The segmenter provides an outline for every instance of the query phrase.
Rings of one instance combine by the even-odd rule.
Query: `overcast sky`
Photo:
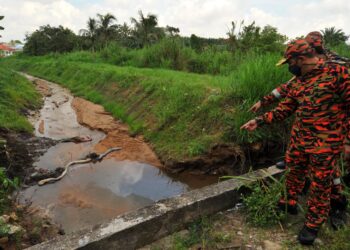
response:
[[[0,22],[0,26],[6,27],[0,32],[2,41],[8,41],[14,39],[23,40],[26,33],[35,31],[39,26],[49,24],[53,26],[62,25],[71,29],[77,33],[80,29],[85,28],[88,17],[95,17],[96,13],[111,13],[117,17],[119,23],[125,22],[130,23],[130,17],[138,17],[138,10],[142,10],[144,14],[152,13],[157,15],[160,26],[170,25],[179,28],[181,35],[189,35],[194,34],[205,37],[225,37],[231,22],[243,20],[247,23],[254,21],[260,26],[268,24],[277,27],[279,31],[291,38],[305,34],[310,31],[319,30],[333,26],[343,30],[350,35],[350,0],[245,0],[241,1],[235,0],[0,0],[0,14],[6,17]]]

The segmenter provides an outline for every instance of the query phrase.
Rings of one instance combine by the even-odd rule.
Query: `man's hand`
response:
[[[349,165],[350,161],[350,145],[345,144],[344,147],[344,158],[345,160]]]
[[[240,127],[240,129],[245,129],[249,131],[254,131],[258,126],[257,121],[254,119],[249,121],[248,122]]]
[[[249,110],[250,111],[255,113],[256,112],[262,107],[262,105],[261,101],[259,101],[253,105]]]

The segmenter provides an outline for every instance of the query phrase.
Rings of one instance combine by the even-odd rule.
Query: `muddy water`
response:
[[[66,231],[70,232],[104,222],[122,213],[142,207],[161,199],[177,195],[194,188],[198,188],[216,182],[216,178],[212,178],[184,175],[170,177],[160,169],[149,164],[127,160],[119,160],[115,157],[107,157],[102,162],[72,166],[68,173],[61,181],[43,186],[33,186],[23,191],[21,197],[22,201],[31,202],[33,207],[39,207]],[[35,127],[35,135],[59,139],[76,136],[90,136],[93,141],[78,144],[72,143],[60,143],[48,150],[35,164],[36,168],[53,169],[63,166],[69,162],[83,157],[88,153],[93,151],[97,143],[104,139],[106,135],[99,131],[93,130],[78,124],[76,114],[71,105],[73,97],[68,91],[55,84],[27,76],[31,80],[46,88],[45,102],[40,114],[31,120]]]

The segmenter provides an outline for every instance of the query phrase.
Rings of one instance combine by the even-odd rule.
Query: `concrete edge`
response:
[[[266,169],[262,169],[225,181],[199,189],[191,191],[175,197],[161,200],[151,205],[119,216],[107,223],[96,226],[90,230],[79,231],[68,235],[58,237],[51,240],[32,247],[27,249],[35,250],[52,249],[134,249],[151,243],[163,237],[180,230],[187,224],[203,216],[214,214],[232,207],[237,203],[240,198],[241,193],[240,189],[260,179],[281,174],[283,171],[273,166]]]

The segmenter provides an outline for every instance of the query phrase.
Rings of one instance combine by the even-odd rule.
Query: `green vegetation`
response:
[[[4,168],[0,167],[0,214],[2,214],[5,212],[9,205],[10,200],[8,197],[9,194],[17,188],[18,188],[19,182],[18,178],[16,178],[12,180],[8,178],[6,174],[6,170]],[[1,220],[0,222],[1,224]],[[1,238],[1,234],[0,236]]]
[[[246,111],[260,98],[268,93],[279,84],[288,80],[291,76],[285,68],[278,68],[274,66],[280,57],[286,37],[278,33],[276,28],[270,26],[260,27],[253,23],[246,25],[242,22],[239,27],[233,22],[227,39],[205,39],[193,35],[189,38],[179,36],[178,29],[173,27],[159,28],[157,18],[154,14],[145,15],[139,11],[139,18],[133,18],[133,27],[118,24],[113,14],[97,15],[97,19],[90,18],[86,29],[82,29],[77,48],[86,49],[66,54],[53,53],[38,57],[30,57],[23,55],[4,60],[3,65],[7,65],[17,70],[22,70],[40,77],[60,83],[72,90],[75,95],[84,97],[93,102],[101,104],[116,117],[129,124],[133,133],[142,133],[153,145],[157,153],[166,159],[181,160],[204,153],[216,143],[248,144],[258,142],[286,142],[289,134],[290,122],[277,124],[249,133],[239,129],[242,124],[256,115]],[[348,45],[339,42],[335,50],[348,54]],[[28,38],[26,45],[28,49],[30,39],[34,33]]]
[[[106,63],[121,66],[128,66],[146,68],[156,68],[171,69],[181,71],[205,74],[220,75],[229,75],[235,69],[246,59],[252,56],[259,54],[259,52],[244,52],[237,51],[233,53],[229,51],[215,47],[209,47],[200,52],[198,52],[190,47],[186,46],[180,38],[165,38],[154,45],[135,50],[124,47],[115,42],[107,45],[101,49],[93,53],[86,51],[77,51],[64,55],[64,58],[69,61],[100,63]],[[51,54],[46,57],[51,58],[58,57],[58,54]]]
[[[16,177],[14,180],[9,179],[6,174],[6,170],[4,168],[0,167],[0,215],[4,214],[4,213],[9,211],[12,202],[9,196],[14,190],[18,188],[19,185],[19,181]],[[10,225],[6,222],[1,219],[3,218],[0,218],[0,238],[8,235],[8,234],[10,230]]]
[[[117,118],[128,124],[133,134],[141,133],[153,146],[157,154],[165,160],[170,159],[180,161],[205,153],[216,144],[225,143],[245,146],[257,142],[267,145],[272,141],[280,143],[287,141],[290,126],[289,122],[272,125],[250,133],[240,130],[240,126],[256,115],[248,112],[249,107],[277,86],[292,77],[285,67],[276,68],[275,64],[281,56],[287,37],[280,33],[272,26],[259,27],[253,22],[249,24],[232,22],[226,38],[202,38],[193,34],[189,37],[181,37],[179,28],[168,26],[159,28],[157,16],[149,13],[145,15],[139,10],[139,17],[131,19],[132,25],[118,24],[115,16],[109,13],[103,15],[98,13],[96,18],[88,18],[86,29],[81,29],[79,35],[62,26],[54,27],[47,25],[26,36],[24,54],[0,60],[0,128],[28,132],[33,129],[23,114],[28,107],[37,107],[40,103],[39,96],[23,77],[11,70],[23,71],[39,77],[59,83],[71,90],[76,96],[80,96],[103,106]],[[284,187],[284,182],[273,179],[269,184],[262,182],[252,187],[252,194],[244,198],[248,223],[254,226],[265,227],[277,224],[284,218],[286,214],[275,212],[275,206]],[[231,235],[214,230],[212,218],[203,218],[189,226],[189,235],[175,237],[174,249],[187,249],[195,244],[203,248],[212,248],[218,243],[225,242]],[[330,46],[341,55],[350,57],[349,45],[345,43],[348,38],[343,31],[331,27],[322,31],[325,38],[326,45]],[[5,170],[0,169],[0,213],[5,212],[9,193],[17,187],[17,180],[9,180],[5,174]],[[329,232],[323,232],[335,246],[342,246],[340,242],[345,241],[349,232],[347,228],[331,236]],[[6,224],[0,222],[0,237],[7,234],[8,228]],[[31,232],[31,239],[40,239],[40,227]]]
[[[173,237],[173,249],[180,250],[190,249],[189,248],[195,245],[200,249],[215,249],[215,246],[219,243],[225,242],[229,240],[229,236],[221,233],[218,233],[215,229],[214,231],[213,222],[218,219],[213,216],[209,217],[203,217],[194,222],[189,225],[188,230],[188,234],[182,236],[176,233]]]
[[[249,134],[238,130],[244,121],[254,116],[246,112],[248,106],[275,87],[276,83],[286,81],[290,76],[287,70],[278,68],[273,66],[280,56],[274,54],[258,55],[253,53],[228,76],[219,76],[203,75],[159,69],[143,69],[131,67],[119,67],[98,62],[94,63],[85,63],[76,60],[76,55],[55,55],[40,57],[19,57],[6,60],[3,62],[19,71],[26,71],[31,74],[60,83],[72,90],[75,95],[82,96],[96,103],[101,104],[116,117],[128,123],[134,133],[142,132],[153,145],[158,154],[166,158],[171,158],[179,160],[206,152],[213,144],[223,142],[244,143],[270,139],[277,141],[284,137],[283,129],[279,129],[277,133],[268,128]],[[91,59],[91,55],[84,53],[83,55]]]
[[[28,82],[25,78],[7,68],[2,66],[0,69],[0,128],[2,128],[19,131],[25,131],[30,132],[32,131],[32,127],[26,118],[24,113],[27,108],[32,108],[40,106],[40,97],[36,92],[34,86]]]
[[[350,46],[346,44],[340,44],[336,46],[332,46],[331,49],[336,52],[340,55],[345,57],[350,58]]]
[[[158,43],[138,50],[124,48],[114,43],[97,52],[80,51],[67,54],[51,54],[40,57],[30,57],[23,55],[3,60],[3,65],[7,65],[17,70],[26,71],[37,76],[60,83],[72,90],[75,95],[84,97],[93,102],[101,104],[116,117],[129,124],[133,133],[142,133],[153,145],[157,153],[167,159],[179,160],[201,154],[217,143],[227,143],[242,144],[273,141],[279,142],[288,140],[290,122],[275,124],[250,133],[239,129],[241,125],[255,115],[247,111],[251,105],[278,85],[292,77],[284,67],[274,67],[280,57],[279,53],[260,53],[252,51],[231,53],[210,48],[199,53],[192,49],[184,47],[179,40],[175,39],[165,39]],[[197,71],[211,74],[197,74],[168,70],[173,69],[184,71]],[[341,52],[346,51],[347,45],[340,45],[334,48]]]
[[[252,50],[262,52],[276,52],[281,50],[287,37],[278,33],[277,29],[268,25],[262,28],[253,23],[246,25],[242,21],[238,31],[235,22],[232,22],[232,27],[228,33],[228,39],[220,38],[216,39],[199,37],[193,34],[189,37],[182,37],[178,28],[170,26],[162,27],[158,26],[158,19],[156,15],[150,13],[145,16],[140,9],[138,18],[131,18],[131,27],[127,24],[118,24],[117,19],[112,13],[103,14],[97,14],[97,18],[89,18],[85,29],[81,29],[78,36],[70,30],[61,26],[57,27],[52,27],[48,25],[39,27],[35,32],[26,36],[27,41],[24,47],[24,52],[29,55],[43,55],[52,52],[68,52],[74,50],[85,50],[98,51],[104,48],[111,43],[116,43],[124,48],[133,49],[142,49],[157,44],[165,38],[179,40],[180,44],[197,52],[202,52],[210,48],[229,51],[233,53]]]
[[[322,247],[321,249],[337,250],[342,249],[350,249],[350,243],[349,239],[350,231],[350,226],[341,229],[335,232],[334,230],[329,228],[325,228],[320,232],[320,236],[321,238],[326,240],[327,241],[326,246]]]
[[[28,107],[37,107],[40,103],[39,95],[35,91],[34,86],[23,77],[7,68],[1,67],[0,70],[0,130],[9,130],[23,132],[31,132],[33,128],[26,118],[24,113]],[[9,179],[5,168],[0,167],[0,215],[10,209],[11,203],[9,196],[19,185],[19,180],[16,176],[14,179]],[[0,237],[7,232],[8,227],[7,224],[0,221]],[[3,141],[0,135],[0,151],[7,151],[3,144],[7,141]]]
[[[263,51],[271,52],[282,51],[283,49],[283,42],[287,41],[287,37],[277,32],[277,28],[267,25],[262,29],[253,22],[250,24],[245,26],[243,20],[238,27],[236,22],[231,22],[231,28],[227,34],[229,47],[232,52],[237,50],[244,51],[254,50],[262,52]]]
[[[59,53],[72,51],[74,49],[76,42],[76,35],[70,30],[61,26],[57,27],[52,27],[49,25],[45,25],[47,26],[42,26],[37,30],[30,35],[26,37],[26,43],[24,47],[24,53],[27,53],[29,55],[44,55],[50,52],[57,52]]]
[[[326,46],[332,46],[344,45],[347,40],[348,40],[349,36],[345,35],[344,31],[340,30],[342,29],[337,29],[334,27],[329,27],[331,28],[326,28],[323,30],[321,30],[324,40]]]
[[[98,46],[102,47],[106,45],[110,40],[116,38],[118,34],[117,33],[118,26],[114,23],[116,20],[115,16],[109,13],[105,14],[106,15],[97,14],[98,20],[91,18],[88,19],[86,29],[81,29],[80,32],[81,36],[79,40],[81,48],[89,48],[94,51]]]
[[[268,184],[263,181],[254,184],[252,188],[252,193],[244,197],[243,201],[245,205],[245,210],[246,214],[247,222],[254,226],[261,227],[269,227],[277,224],[286,217],[286,213],[281,212],[276,210],[276,207],[281,195],[285,189],[285,185],[284,178],[280,180],[271,177],[272,183]]]

